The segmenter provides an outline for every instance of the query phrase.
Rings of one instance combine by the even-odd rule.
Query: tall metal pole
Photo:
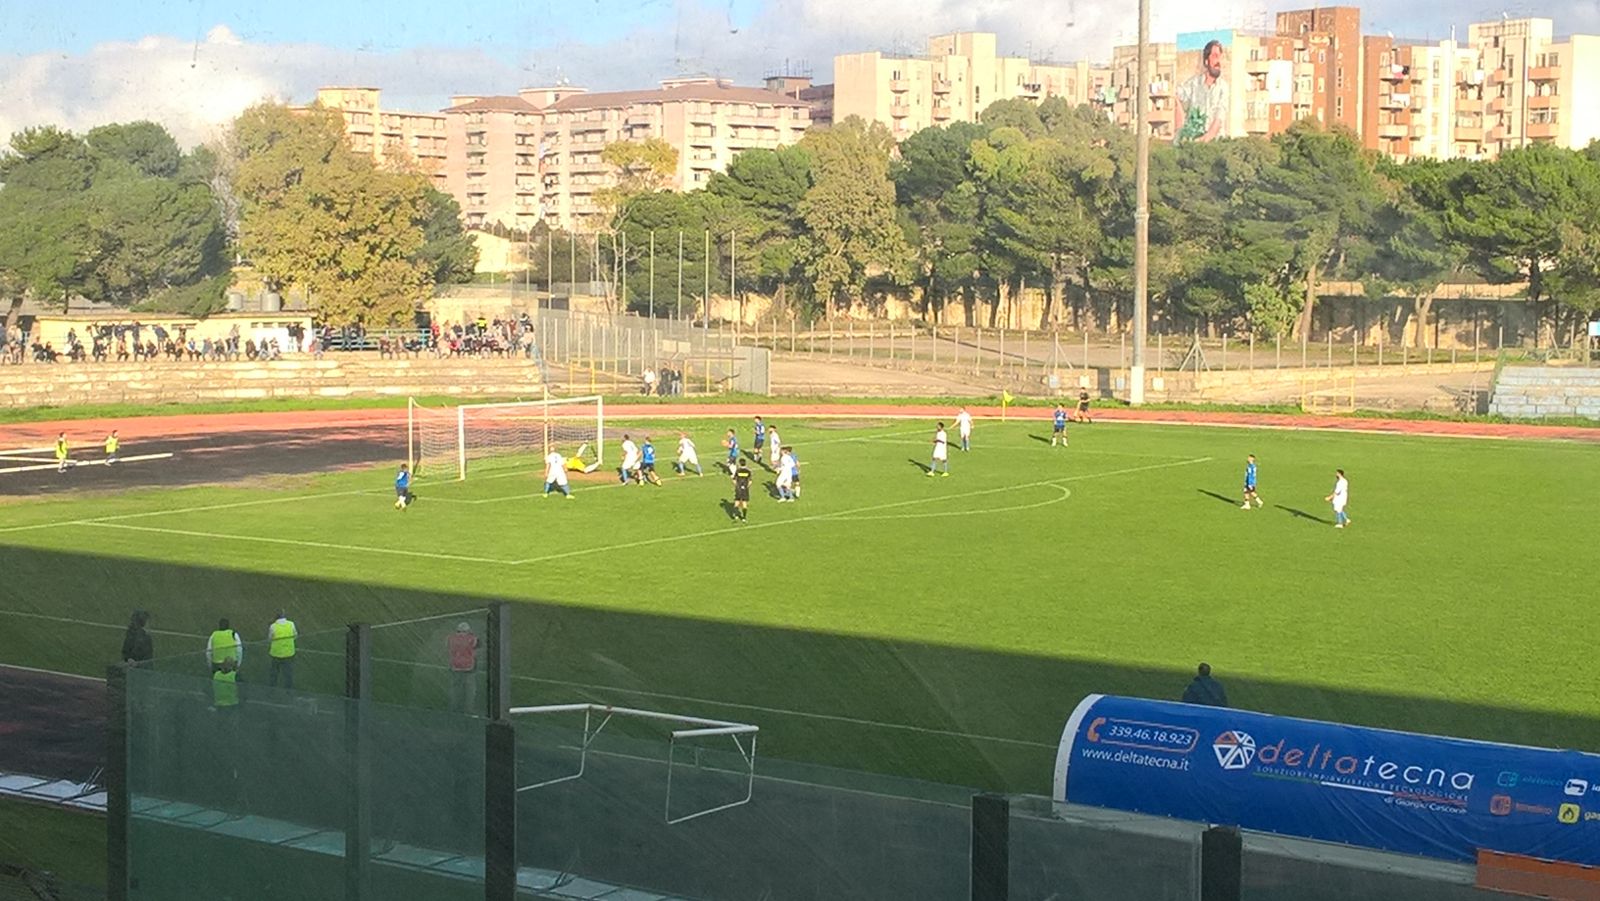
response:
[[[655,316],[655,278],[654,274],[655,250],[654,231],[650,231],[649,284],[649,314],[652,320]]]
[[[1128,399],[1130,404],[1139,405],[1145,402],[1145,366],[1144,353],[1148,313],[1147,306],[1149,195],[1148,173],[1150,130],[1147,111],[1150,74],[1149,25],[1149,0],[1138,0],[1138,20],[1137,81],[1134,86],[1136,125],[1136,183],[1133,351]]]
[[[730,271],[729,275],[730,287],[730,301],[737,303],[736,282],[736,232],[730,231]],[[740,320],[742,323],[742,310],[739,310]]]
[[[710,277],[710,251],[709,228],[704,233],[703,284],[704,314],[705,326],[709,331],[709,322],[711,310],[709,297]]]
[[[681,323],[682,317],[683,275],[683,257],[684,235],[682,229],[678,231],[678,263],[677,286],[676,319]]]

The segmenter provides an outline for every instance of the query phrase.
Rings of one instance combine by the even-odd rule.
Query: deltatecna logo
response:
[[[1235,730],[1222,732],[1213,742],[1213,749],[1219,764],[1224,770],[1239,770],[1247,768],[1255,757],[1256,743],[1253,737],[1247,733]]]

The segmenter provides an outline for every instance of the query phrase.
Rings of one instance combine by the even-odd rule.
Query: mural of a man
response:
[[[1229,85],[1222,75],[1223,47],[1219,40],[1211,40],[1205,44],[1201,54],[1200,71],[1180,85],[1178,93],[1177,126],[1176,141],[1211,142],[1223,134],[1229,110]]]

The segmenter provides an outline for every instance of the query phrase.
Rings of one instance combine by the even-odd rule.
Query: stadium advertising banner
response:
[[[1413,734],[1171,702],[1091,694],[1080,703],[1066,725],[1057,754],[1053,796],[1056,801],[1158,815],[1471,863],[1479,848],[1585,865],[1600,865],[1600,755]]]

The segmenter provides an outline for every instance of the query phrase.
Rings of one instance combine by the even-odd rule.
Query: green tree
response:
[[[427,270],[434,285],[470,282],[474,276],[479,255],[478,249],[471,235],[463,228],[459,203],[450,195],[430,186],[424,189],[422,213],[423,244],[414,258]]]
[[[802,237],[807,229],[799,208],[812,185],[814,157],[810,149],[802,145],[792,145],[774,150],[754,149],[737,154],[725,172],[713,173],[705,192],[737,205],[739,253],[737,260],[739,282],[773,294],[778,307],[787,306],[789,285],[801,279]]]
[[[867,124],[855,116],[827,128],[809,132],[801,141],[815,156],[814,180],[798,208],[806,229],[800,257],[815,300],[832,315],[835,304],[863,297],[869,279],[878,275],[902,284],[907,279],[909,251],[896,217],[894,187],[888,173],[893,140],[880,123]]]
[[[1398,293],[1413,300],[1414,339],[1418,347],[1425,346],[1425,326],[1439,288],[1448,278],[1461,272],[1466,266],[1466,249],[1447,235],[1442,209],[1450,180],[1464,170],[1465,162],[1414,161],[1401,165],[1386,163],[1381,169],[1387,198],[1376,215],[1372,251],[1364,262],[1364,270],[1360,273],[1369,298]]]
[[[369,157],[351,152],[346,146],[339,114],[317,108],[301,114],[270,103],[248,108],[235,122],[229,145],[237,156],[233,184],[242,205],[239,246],[266,282],[274,288],[296,283],[307,290],[322,320],[334,325],[388,326],[411,320],[417,305],[431,293],[434,273],[421,255],[429,213],[428,186],[420,175],[379,171]]]
[[[1272,139],[1278,150],[1277,164],[1263,169],[1259,181],[1244,191],[1243,208],[1245,229],[1240,235],[1247,241],[1285,242],[1294,248],[1288,264],[1290,280],[1302,285],[1302,305],[1295,332],[1304,338],[1309,334],[1321,279],[1340,270],[1353,246],[1372,230],[1374,215],[1382,200],[1374,170],[1374,157],[1363,150],[1356,136],[1345,130],[1326,131],[1313,122],[1299,122]]]
[[[1458,170],[1440,201],[1446,234],[1467,247],[1472,266],[1494,282],[1527,281],[1530,302],[1547,304],[1551,313],[1560,318],[1554,302],[1566,299],[1552,293],[1559,287],[1580,307],[1590,302],[1583,275],[1589,242],[1600,221],[1600,166],[1584,154],[1549,145],[1537,144],[1509,151],[1492,162],[1478,163]]]
[[[49,304],[78,294],[130,307],[182,288],[207,310],[216,307],[223,290],[216,279],[225,271],[224,232],[219,213],[207,185],[195,179],[175,141],[157,124],[141,122],[96,128],[83,139],[57,129],[33,129],[17,134],[0,164],[0,272],[11,291],[7,325],[14,325],[21,298],[29,294]]]
[[[1106,147],[1083,143],[1069,143],[1052,138],[1018,139],[1018,133],[1009,128],[995,131],[990,140],[973,145],[972,168],[988,199],[987,213],[991,239],[1027,271],[1036,272],[1048,279],[1049,295],[1041,326],[1056,321],[1056,309],[1065,307],[1065,295],[1069,286],[1100,253],[1103,236],[1100,223],[1115,201],[1116,168]]]
[[[937,314],[950,297],[960,294],[965,300],[967,321],[971,322],[976,286],[974,274],[979,268],[980,210],[979,190],[970,173],[971,147],[990,133],[986,126],[972,123],[954,123],[949,126],[922,129],[901,144],[899,159],[892,168],[898,203],[912,249],[927,311]]]

